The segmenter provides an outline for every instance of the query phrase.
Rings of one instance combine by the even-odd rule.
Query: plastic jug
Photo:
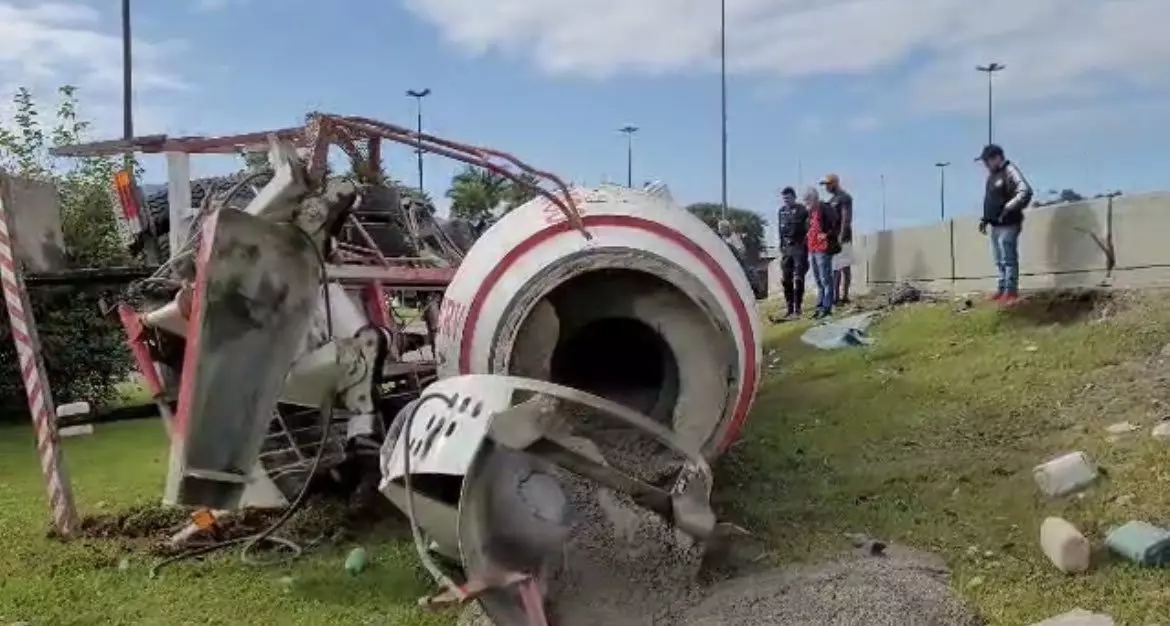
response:
[[[1110,550],[1135,563],[1154,566],[1170,566],[1170,531],[1139,521],[1131,521],[1110,532],[1106,539],[1106,544]]]
[[[1098,470],[1095,464],[1084,452],[1076,451],[1053,459],[1035,467],[1033,471],[1035,481],[1042,492],[1048,496],[1062,496],[1078,490],[1090,484],[1098,478]]]
[[[1063,519],[1055,517],[1048,517],[1042,524],[1040,530],[1040,541],[1043,552],[1057,568],[1066,573],[1081,573],[1087,571],[1090,565],[1091,546],[1089,541],[1070,523]]]

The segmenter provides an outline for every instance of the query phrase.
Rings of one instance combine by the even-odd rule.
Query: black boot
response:
[[[794,283],[793,294],[793,313],[796,317],[800,317],[802,314],[802,307],[804,295],[804,281],[797,281]]]

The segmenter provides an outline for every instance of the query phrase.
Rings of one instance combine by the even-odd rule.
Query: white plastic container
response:
[[[1081,489],[1095,481],[1099,475],[1096,465],[1084,452],[1076,451],[1053,459],[1035,467],[1033,471],[1035,481],[1042,492],[1046,495],[1052,497],[1063,496]]]
[[[1066,573],[1082,573],[1088,570],[1090,565],[1091,549],[1090,543],[1075,526],[1063,519],[1055,517],[1049,517],[1042,523],[1040,531],[1040,542],[1043,552],[1058,569]]]

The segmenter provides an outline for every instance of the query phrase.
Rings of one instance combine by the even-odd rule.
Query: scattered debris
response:
[[[892,306],[918,302],[923,299],[923,294],[921,290],[909,283],[905,282],[894,288],[890,293],[888,302]]]
[[[1109,615],[1091,613],[1082,609],[1076,609],[1067,613],[1034,624],[1031,626],[1115,626],[1114,620]]]
[[[1143,565],[1165,567],[1170,565],[1170,531],[1142,521],[1131,521],[1109,532],[1106,538],[1106,545],[1110,550],[1132,562]]]
[[[1061,571],[1067,573],[1082,573],[1088,570],[1090,565],[1091,546],[1089,542],[1075,526],[1063,519],[1055,517],[1049,517],[1042,523],[1040,531],[1040,542],[1042,550],[1052,563]]]
[[[1163,421],[1154,427],[1151,433],[1154,438],[1165,440],[1170,440],[1170,421]]]
[[[1069,494],[1079,490],[1094,482],[1099,477],[1099,471],[1095,464],[1084,452],[1076,451],[1053,459],[1035,467],[1033,471],[1034,478],[1041,491],[1046,495],[1052,497],[1057,497]]]
[[[1024,348],[1025,352],[1029,352],[1033,353],[1038,351],[1039,350],[1038,346],[1034,345],[1029,345]]]
[[[867,330],[876,315],[870,312],[815,326],[807,330],[801,337],[801,342],[823,350],[833,350],[842,348],[869,345],[874,341],[867,336]]]

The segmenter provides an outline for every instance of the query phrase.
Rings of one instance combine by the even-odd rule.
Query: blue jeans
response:
[[[825,313],[831,312],[834,301],[834,276],[832,263],[833,255],[822,252],[811,252],[810,257],[811,267],[818,290],[817,309]]]
[[[1018,242],[1021,230],[1021,225],[1011,225],[1009,226],[992,226],[990,230],[990,240],[992,247],[994,261],[997,271],[997,293],[1014,295],[1018,292],[1019,270]]]

